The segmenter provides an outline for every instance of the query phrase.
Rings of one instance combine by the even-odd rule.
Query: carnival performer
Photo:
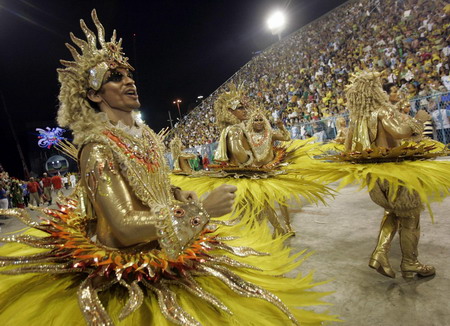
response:
[[[382,89],[380,74],[376,72],[366,71],[355,75],[347,89],[348,108],[350,112],[350,122],[344,151],[336,155],[323,157],[329,162],[316,166],[314,170],[318,178],[332,182],[342,179],[341,186],[354,182],[359,182],[368,187],[371,199],[385,210],[381,224],[377,244],[369,260],[369,266],[385,276],[395,278],[395,272],[390,263],[388,255],[394,235],[399,231],[402,259],[400,267],[403,278],[413,278],[416,274],[422,276],[430,276],[435,274],[435,267],[418,262],[418,248],[420,233],[420,214],[425,203],[429,206],[430,200],[438,200],[449,194],[450,182],[450,163],[443,161],[424,161],[424,159],[437,157],[449,153],[436,151],[436,147],[428,142],[420,142],[424,123],[428,117],[427,112],[419,111],[414,118],[401,112],[389,102],[388,94]]]
[[[344,117],[338,117],[336,121],[336,126],[338,131],[334,141],[335,142],[339,144],[344,144],[346,139],[347,133],[348,130],[346,121]]]
[[[247,123],[246,131],[247,129],[248,140],[254,159],[253,165],[258,167],[263,166],[271,162],[275,159],[274,146],[275,141],[289,141],[291,138],[289,132],[285,127],[282,121],[278,120],[276,124],[279,130],[274,132],[269,121],[260,110],[255,110]]]
[[[320,304],[323,294],[310,290],[314,285],[311,274],[290,279],[282,276],[300,264],[279,239],[272,240],[267,228],[263,226],[239,234],[240,227],[227,222],[227,217],[215,219],[231,211],[236,187],[224,185],[213,191],[200,203],[195,194],[170,186],[161,138],[147,126],[135,120],[132,112],[140,105],[131,67],[121,50],[121,40],[117,41],[115,31],[109,42],[105,40],[105,32],[94,10],[91,15],[97,29],[97,35],[81,20],[81,27],[88,41],[71,36],[72,41],[81,49],[81,53],[67,43],[75,61],[61,61],[66,68],[58,70],[60,84],[58,123],[71,129],[78,149],[68,146],[65,152],[78,157],[81,174],[81,181],[73,196],[62,200],[58,209],[41,208],[43,222],[39,223],[29,217],[26,210],[9,210],[2,212],[18,218],[33,228],[24,235],[1,237],[1,242],[12,242],[1,248],[0,274],[24,274],[17,276],[1,276],[0,281],[0,319],[3,325],[26,325],[32,323],[42,325],[83,325],[83,317],[88,325],[285,325],[289,324],[318,325],[327,320],[336,320],[335,316],[302,309],[306,306]]]
[[[378,74],[369,72],[356,77],[352,84],[347,90],[348,106],[350,113],[350,123],[349,132],[345,145],[347,151],[360,151],[364,149],[387,148],[394,148],[401,145],[401,140],[422,136],[423,127],[428,115],[423,111],[419,111],[415,118],[402,113],[394,106],[389,103],[389,98],[382,88],[381,81]],[[417,259],[420,234],[420,212],[424,208],[419,195],[415,190],[410,191],[404,187],[400,186],[395,197],[390,196],[391,187],[388,181],[377,180],[369,193],[372,200],[386,210],[382,220],[376,248],[370,257],[369,266],[383,275],[394,278],[395,274],[389,262],[388,255],[392,240],[398,228],[402,253],[401,271],[404,277],[412,277],[416,273],[422,276],[430,276],[435,274],[435,267],[422,264]]]
[[[192,167],[188,164],[190,159],[194,159],[197,157],[193,154],[185,153],[182,152],[182,144],[181,139],[176,135],[171,141],[169,145],[171,151],[173,162],[173,168],[172,172],[175,173],[191,174],[193,171]]]
[[[216,115],[217,124],[222,131],[220,137],[218,146],[213,159],[218,162],[227,163],[231,165],[240,167],[251,166],[254,160],[253,154],[251,149],[249,143],[244,122],[249,119],[249,104],[244,96],[243,83],[237,86],[233,83],[230,83],[228,92],[221,94],[214,104],[214,108]]]
[[[201,195],[208,193],[222,183],[233,184],[238,188],[234,214],[243,217],[250,225],[268,220],[274,229],[274,238],[278,235],[295,235],[291,224],[288,207],[288,201],[302,205],[302,197],[313,204],[319,201],[324,202],[324,197],[330,194],[329,189],[314,181],[306,179],[295,171],[297,165],[301,166],[312,161],[307,154],[309,150],[317,146],[307,141],[298,141],[298,145],[275,146],[274,141],[290,140],[289,134],[282,124],[278,121],[278,130],[274,132],[267,119],[255,103],[247,96],[244,84],[228,84],[228,91],[221,93],[214,104],[216,122],[222,130],[214,160],[221,163],[211,164],[208,172],[195,174],[189,177],[171,175],[172,183],[183,188],[188,186]]]

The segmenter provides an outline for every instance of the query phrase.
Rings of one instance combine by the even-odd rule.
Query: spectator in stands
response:
[[[64,189],[69,189],[69,177],[68,179],[67,175],[64,175],[62,178],[62,185],[66,188]]]
[[[442,108],[440,109],[436,109],[433,113],[432,111],[432,116],[437,135],[437,140],[443,143],[450,143],[450,124],[449,119],[447,115],[448,111]]]
[[[74,173],[70,174],[70,175],[69,179],[71,187],[74,188],[76,185],[76,177]]]
[[[208,170],[208,167],[210,163],[210,161],[207,154],[205,152],[205,156],[204,154],[202,162],[203,164],[203,168],[206,170]]]
[[[9,195],[6,189],[6,187],[4,183],[0,183],[0,209],[7,209],[8,207],[8,195]]]
[[[23,193],[24,203],[25,207],[28,207],[30,200],[30,194],[27,187],[27,183],[24,181],[18,184],[21,186]]]
[[[14,179],[12,183],[11,190],[12,207],[24,208],[25,207],[24,202],[23,191],[21,185],[17,179]]]

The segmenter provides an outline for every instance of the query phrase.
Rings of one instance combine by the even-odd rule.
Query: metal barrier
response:
[[[337,123],[336,125],[337,120],[341,117],[345,119],[348,126],[348,114],[344,114],[342,115],[337,115],[326,118],[321,120],[298,123],[291,126],[286,126],[289,131],[292,139],[305,139],[315,137],[317,142],[325,142],[333,140],[336,136],[338,132]]]
[[[411,106],[410,115],[414,116],[419,110],[423,109],[428,112],[431,116],[431,122],[433,129],[433,139],[437,140],[445,144],[450,143],[450,123],[449,119],[450,113],[450,92],[445,93],[437,93],[429,96],[421,97],[417,97],[410,100]]]

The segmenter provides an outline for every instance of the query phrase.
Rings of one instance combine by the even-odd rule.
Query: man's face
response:
[[[254,131],[259,132],[263,131],[265,126],[263,118],[261,116],[257,116],[253,121],[253,127]]]
[[[105,80],[98,94],[102,98],[102,102],[113,109],[129,112],[140,107],[137,91],[133,77],[130,71],[124,68],[117,68],[117,69],[108,71],[105,75]]]
[[[229,109],[232,114],[240,121],[243,121],[248,119],[248,114],[247,110],[244,106],[240,105],[234,110],[230,109]]]

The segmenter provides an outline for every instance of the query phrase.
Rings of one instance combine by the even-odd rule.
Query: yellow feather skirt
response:
[[[313,168],[305,167],[305,174],[310,178],[328,184],[334,182],[339,182],[337,190],[351,184],[359,184],[361,189],[365,188],[369,191],[373,189],[377,181],[389,183],[389,199],[394,201],[401,186],[412,192],[417,192],[421,200],[428,208],[433,218],[429,203],[436,201],[441,201],[450,194],[450,161],[428,160],[377,163],[361,164],[345,162],[327,162],[317,160]]]
[[[301,325],[323,325],[323,322],[338,320],[336,316],[332,315],[325,309],[317,306],[328,304],[321,300],[327,293],[315,291],[315,287],[324,282],[314,282],[312,272],[299,272],[301,263],[310,255],[303,251],[295,254],[283,244],[285,237],[272,238],[270,230],[265,224],[249,226],[244,225],[231,227],[220,226],[215,232],[216,236],[237,236],[239,237],[226,243],[230,245],[245,246],[271,255],[239,257],[231,256],[235,260],[255,266],[258,270],[253,269],[229,267],[230,270],[242,278],[267,290],[279,297],[297,319]],[[88,274],[36,274],[0,275],[0,325],[44,325],[48,326],[73,325],[82,325],[86,324],[77,302],[77,291],[80,284]],[[234,292],[218,279],[210,276],[198,276],[194,279],[206,291],[214,295],[232,311],[232,315],[216,309],[203,300],[180,287],[171,287],[181,307],[203,325],[269,326],[278,325],[289,325],[293,323],[278,308],[262,299],[243,297]],[[128,298],[127,290],[118,286],[113,287],[98,294],[115,325],[175,325],[166,319],[161,312],[156,296],[151,291],[144,289],[144,300],[140,308],[123,320],[119,320],[119,315]],[[45,251],[44,249],[30,248],[22,244],[10,243],[0,248],[0,256],[22,256]],[[207,254],[232,256],[228,252],[216,249]],[[25,233],[33,235],[43,235],[43,232],[32,229]],[[292,278],[287,278],[283,276],[294,271],[298,274]]]
[[[306,199],[309,203],[325,202],[327,196],[331,195],[331,190],[322,184],[302,177],[300,174],[292,174],[274,176],[264,179],[255,179],[226,177],[222,178],[200,177],[194,177],[175,175],[170,176],[172,184],[183,189],[188,189],[196,192],[199,196],[203,196],[219,186],[223,184],[229,184],[237,187],[235,203],[236,201],[236,206],[233,215],[236,217],[241,217],[249,221],[253,221],[256,216],[266,208],[276,209],[276,204],[285,206],[289,206],[290,200],[297,205],[302,205],[302,198]]]

